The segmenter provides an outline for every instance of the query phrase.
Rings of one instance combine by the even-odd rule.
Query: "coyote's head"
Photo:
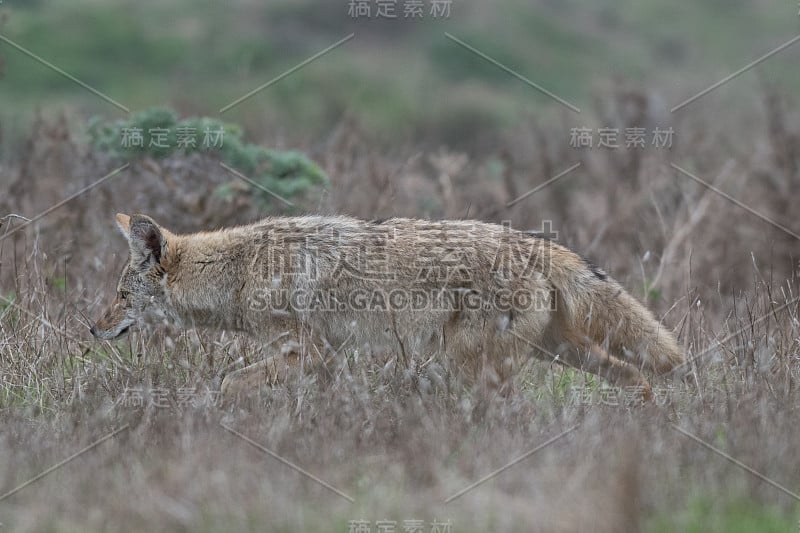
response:
[[[167,307],[166,288],[166,273],[164,265],[169,253],[168,238],[173,237],[168,231],[158,226],[151,218],[144,215],[127,216],[121,213],[116,215],[117,226],[129,242],[130,256],[117,284],[116,295],[110,307],[98,321],[90,328],[90,332],[97,338],[108,340],[120,337],[136,324],[147,314],[165,316]]]

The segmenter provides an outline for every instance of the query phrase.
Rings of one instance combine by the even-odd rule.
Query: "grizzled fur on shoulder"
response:
[[[349,348],[384,350],[423,360],[436,356],[450,359],[474,377],[491,375],[496,383],[504,384],[515,365],[531,356],[583,368],[621,384],[640,386],[647,396],[649,388],[640,367],[663,373],[683,363],[684,357],[672,333],[657,322],[650,312],[607,274],[571,250],[551,240],[496,224],[465,220],[432,221],[402,218],[368,221],[342,216],[274,217],[245,226],[186,235],[173,234],[145,215],[117,215],[117,225],[128,241],[130,257],[120,277],[115,298],[107,312],[91,328],[97,338],[112,340],[138,325],[148,315],[156,315],[186,327],[204,327],[247,332],[258,339],[284,339],[275,356],[230,374],[223,383],[223,392],[233,394],[284,378],[287,365],[304,362],[310,354],[334,354]]]

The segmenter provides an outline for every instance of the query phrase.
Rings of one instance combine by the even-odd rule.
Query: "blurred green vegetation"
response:
[[[542,0],[454,1],[450,18],[411,20],[354,19],[348,15],[348,1],[280,0],[268,3],[242,2],[123,0],[112,3],[82,0],[67,3],[50,0],[8,0],[0,8],[9,18],[0,28],[3,35],[134,110],[169,104],[183,115],[217,116],[224,106],[354,31],[356,38],[223,114],[226,120],[243,124],[245,129],[264,135],[276,128],[290,136],[313,136],[328,131],[345,116],[354,116],[381,139],[390,142],[420,138],[456,144],[475,135],[505,128],[529,114],[540,116],[563,112],[555,102],[445,37],[447,31],[582,109],[598,84],[622,77],[663,92],[670,104],[679,102],[797,34],[797,6],[780,1],[706,0],[678,5],[651,0]],[[0,43],[0,124],[22,124],[33,108],[67,109],[83,115],[123,113],[96,96],[5,43]],[[786,67],[798,56],[796,48],[774,58],[715,95],[719,99],[729,92],[741,100],[761,77],[800,89],[798,71]]]
[[[264,201],[268,200],[267,190],[283,197],[294,197],[328,181],[328,177],[321,168],[300,152],[275,150],[246,142],[239,126],[208,117],[191,117],[179,121],[176,113],[168,108],[156,107],[133,113],[129,119],[109,121],[96,117],[90,120],[88,131],[91,147],[122,161],[128,161],[147,156],[157,158],[166,157],[176,152],[190,153],[199,152],[213,153],[229,166],[249,176],[264,189],[251,191]]]
[[[783,512],[778,506],[764,505],[746,498],[724,499],[720,500],[706,496],[695,496],[689,503],[685,509],[672,511],[654,518],[647,530],[656,533],[680,531],[688,533],[776,533],[797,531],[799,525],[791,519],[790,513]]]

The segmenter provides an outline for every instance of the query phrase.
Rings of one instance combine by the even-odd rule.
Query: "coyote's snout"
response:
[[[471,374],[492,376],[493,381],[503,381],[516,364],[530,356],[582,368],[619,384],[641,386],[646,396],[650,388],[640,369],[664,373],[685,361],[672,333],[614,280],[567,248],[547,239],[503,226],[473,221],[429,221],[399,218],[371,222],[345,217],[269,218],[248,226],[188,235],[174,235],[145,215],[116,215],[117,225],[129,242],[130,256],[120,277],[112,306],[90,330],[98,339],[115,339],[150,314],[186,326],[200,326],[242,331],[271,342],[280,339],[274,357],[228,375],[223,383],[223,393],[237,392],[282,378],[288,365],[302,363],[308,358],[323,359],[349,349],[383,350],[410,358],[446,357]]]

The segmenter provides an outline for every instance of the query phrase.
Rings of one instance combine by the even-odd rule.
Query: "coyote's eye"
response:
[[[119,299],[122,301],[126,301],[128,297],[128,293],[124,291],[120,291],[119,295]]]

